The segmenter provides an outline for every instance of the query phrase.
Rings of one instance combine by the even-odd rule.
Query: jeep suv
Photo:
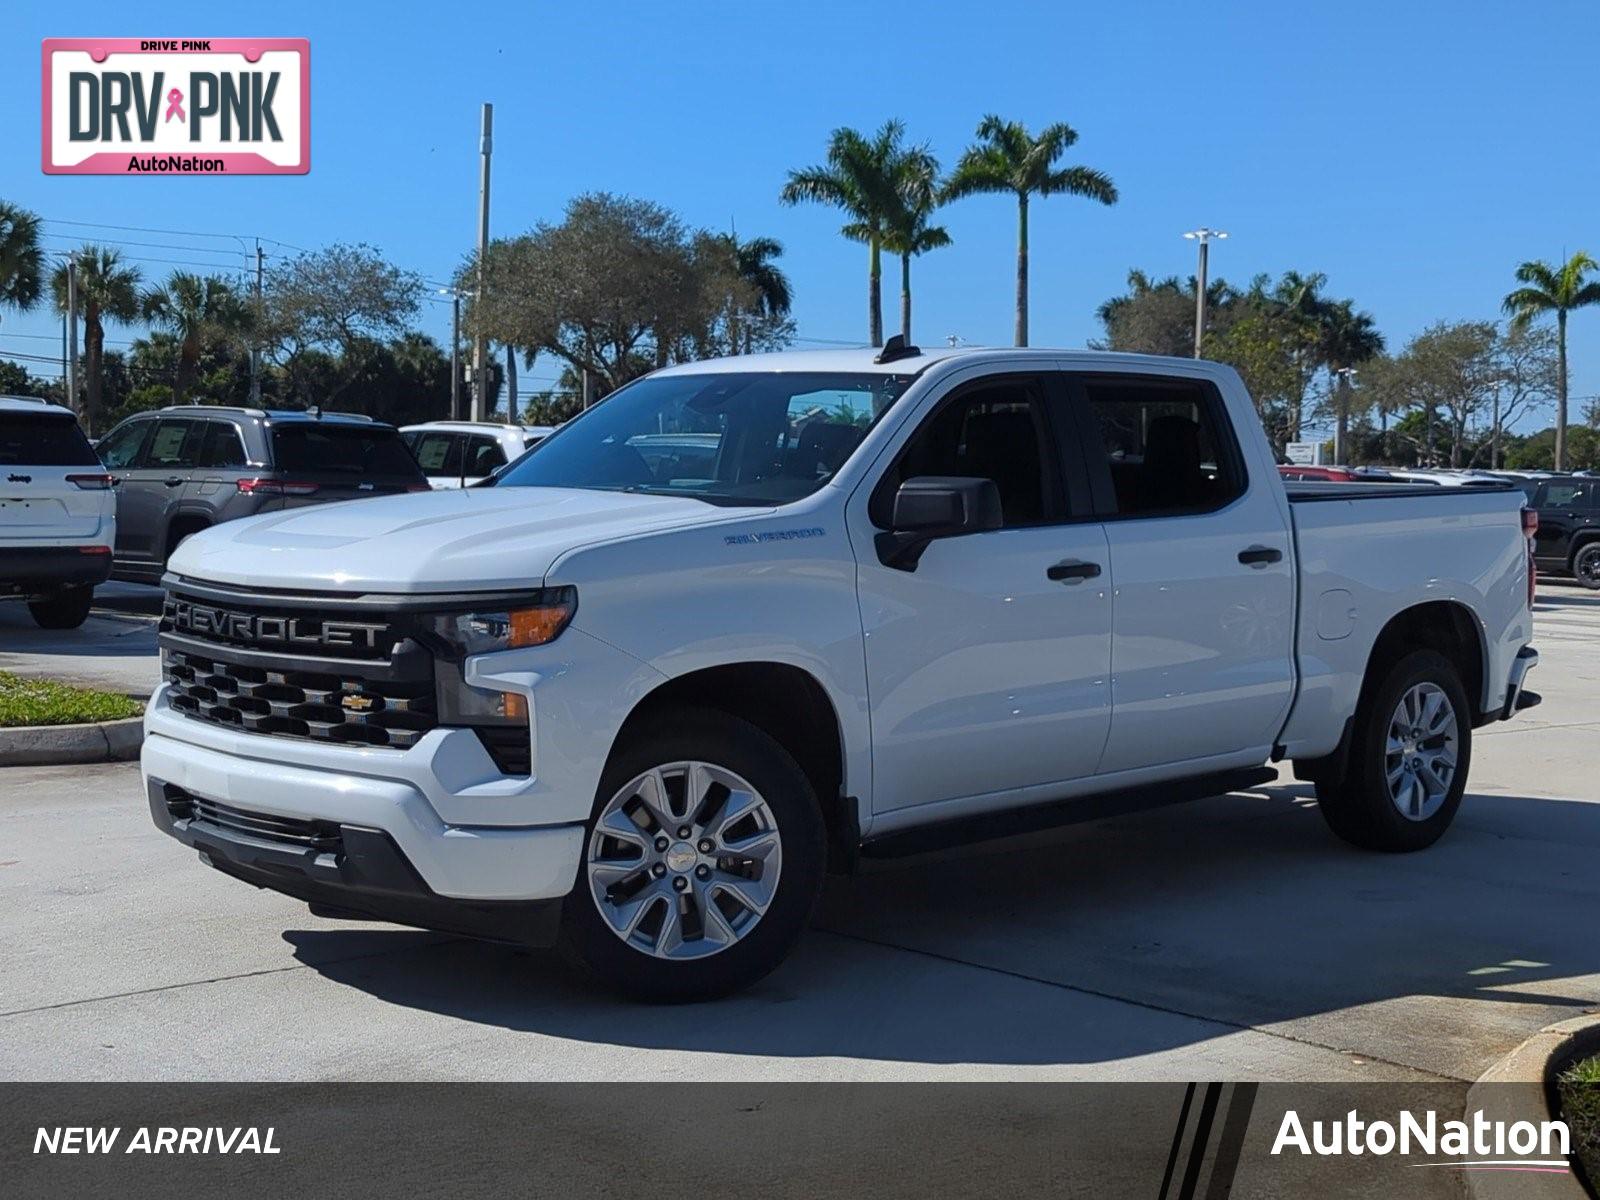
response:
[[[1532,495],[1532,506],[1538,513],[1538,527],[1535,537],[1535,555],[1538,568],[1543,573],[1569,574],[1587,589],[1600,589],[1600,480],[1579,476],[1555,476],[1539,481]]]
[[[173,549],[187,536],[212,525],[242,517],[305,505],[427,489],[427,480],[395,428],[357,415],[184,405],[136,415],[120,423],[96,444],[100,457],[117,482],[117,528],[112,576],[141,583],[158,580]]]

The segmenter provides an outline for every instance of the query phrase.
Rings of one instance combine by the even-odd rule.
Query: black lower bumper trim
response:
[[[205,863],[240,880],[305,901],[318,915],[338,915],[377,920],[531,946],[548,946],[555,941],[563,899],[530,901],[472,901],[439,896],[428,887],[391,837],[381,830],[338,824],[336,839],[325,835],[308,844],[267,828],[269,819],[261,820],[261,833],[249,832],[238,819],[225,822],[207,816],[208,811],[241,812],[206,802],[153,777],[148,783],[148,801],[154,824],[175,839],[197,850]]]
[[[51,546],[47,547],[11,547],[0,549],[0,593],[19,592],[41,594],[69,586],[91,586],[106,582],[113,566],[110,553],[96,554],[84,553],[76,546]]]

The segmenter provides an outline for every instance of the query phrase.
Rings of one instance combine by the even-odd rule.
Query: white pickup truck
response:
[[[1520,490],[1282,483],[1246,390],[1231,369],[1204,362],[1035,349],[922,352],[894,341],[884,350],[740,357],[661,370],[616,392],[502,471],[490,486],[270,513],[200,532],[172,555],[161,634],[165,681],[149,704],[142,768],[154,821],[224,873],[307,900],[318,915],[361,916],[530,943],[560,940],[601,977],[639,996],[707,997],[749,984],[780,963],[807,923],[828,868],[851,869],[860,857],[1211,794],[1273,777],[1268,761],[1292,759],[1337,835],[1370,850],[1416,851],[1442,835],[1463,799],[1474,729],[1530,705],[1532,567]]]

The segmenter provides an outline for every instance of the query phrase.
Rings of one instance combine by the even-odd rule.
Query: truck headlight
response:
[[[439,717],[442,724],[481,726],[526,724],[528,717],[526,698],[517,693],[496,691],[467,685],[464,676],[464,660],[469,656],[546,644],[554,640],[572,619],[577,603],[575,588],[567,587],[540,590],[515,607],[432,614],[428,619],[430,632],[453,653],[436,661],[436,681]]]
[[[556,638],[571,620],[576,608],[576,591],[570,587],[542,589],[517,606],[459,613],[453,612],[434,614],[429,619],[432,633],[462,657],[548,643]]]

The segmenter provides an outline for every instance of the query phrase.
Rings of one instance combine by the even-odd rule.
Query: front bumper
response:
[[[212,801],[154,777],[146,777],[147,796],[153,820],[160,829],[197,851],[205,863],[235,878],[306,901],[320,915],[374,919],[531,945],[549,945],[559,926],[561,898],[517,901],[469,901],[440,896],[422,879],[391,836],[382,830],[343,823],[281,818]]]
[[[86,553],[76,545],[26,547],[0,547],[0,594],[15,593],[36,594],[67,586],[95,586],[109,579],[112,564],[111,553]]]

